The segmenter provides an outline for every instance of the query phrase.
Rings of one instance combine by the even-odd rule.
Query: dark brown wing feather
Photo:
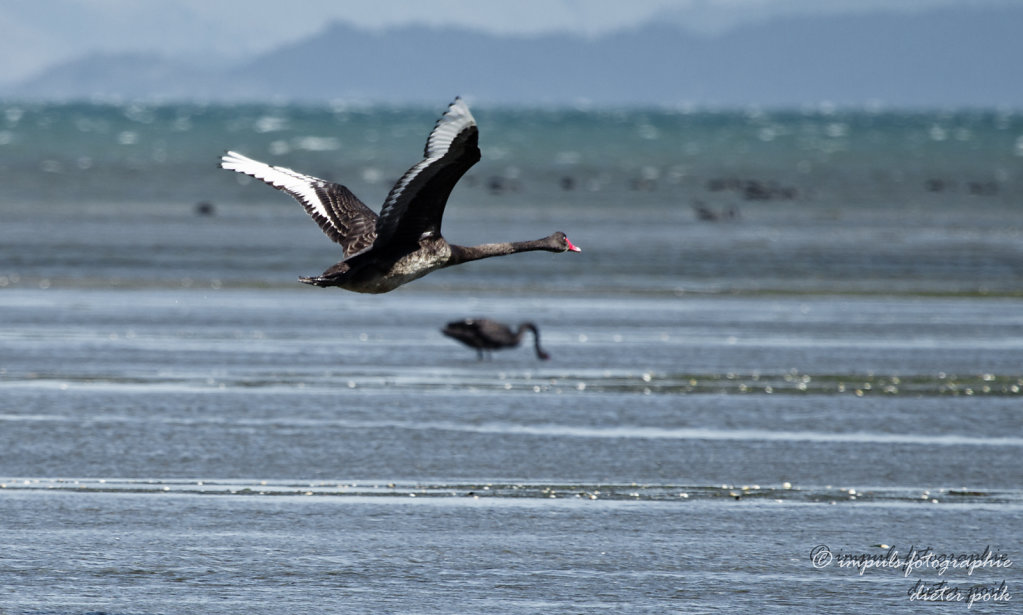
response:
[[[376,236],[377,215],[364,204],[345,186],[330,182],[322,190],[321,202],[329,215],[329,220],[323,222],[317,221],[323,231],[333,240],[343,247],[343,255],[347,257],[364,250],[373,244]],[[316,220],[317,216],[314,210],[306,205],[305,210]]]

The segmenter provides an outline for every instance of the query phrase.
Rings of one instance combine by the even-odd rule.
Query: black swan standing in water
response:
[[[540,347],[540,336],[538,328],[534,323],[526,322],[520,324],[514,333],[509,326],[489,319],[465,319],[448,323],[441,331],[445,335],[476,349],[480,359],[484,358],[485,354],[495,350],[518,347],[527,330],[533,332],[535,350],[538,358],[545,360],[550,358],[549,354]]]
[[[441,222],[445,206],[452,189],[466,171],[480,159],[477,125],[467,106],[457,97],[436,124],[428,137],[423,160],[411,167],[391,189],[378,216],[344,186],[281,167],[271,166],[230,151],[222,157],[220,167],[252,176],[290,195],[299,201],[328,237],[342,246],[344,258],[319,276],[299,278],[303,282],[321,287],[334,286],[361,293],[385,293],[438,269],[474,260],[528,251],[542,250],[551,252],[580,251],[561,231],[539,240],[463,246],[450,244],[441,236]]]

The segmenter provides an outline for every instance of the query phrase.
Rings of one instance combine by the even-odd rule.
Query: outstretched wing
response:
[[[376,227],[376,245],[395,244],[413,244],[423,237],[439,236],[444,207],[453,188],[466,171],[482,157],[478,145],[478,132],[476,123],[467,106],[460,98],[456,98],[436,124],[428,138],[422,160],[407,171],[391,190],[382,208]]]
[[[299,173],[287,168],[265,164],[229,150],[221,159],[220,167],[254,177],[290,195],[298,201],[329,238],[342,246],[345,257],[366,249],[372,244],[376,236],[377,215],[357,198],[352,192],[342,185]]]

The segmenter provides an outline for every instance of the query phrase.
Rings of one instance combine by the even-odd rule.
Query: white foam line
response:
[[[958,445],[981,446],[1010,446],[1023,447],[1023,437],[971,437],[954,434],[936,435],[912,434],[887,434],[863,432],[837,433],[802,431],[776,431],[752,429],[726,430],[699,428],[668,429],[653,427],[592,427],[551,424],[537,425],[490,424],[474,425],[465,425],[442,423],[421,423],[417,424],[389,424],[388,427],[424,428],[467,432],[519,434],[592,438],[623,439],[721,440],[738,441],[777,441],[839,443],[893,443],[953,446]]]
[[[315,427],[328,426],[353,429],[401,429],[414,431],[429,430],[471,433],[611,439],[738,441],[905,444],[945,446],[1023,447],[1023,437],[982,437],[953,434],[900,434],[865,432],[778,431],[761,429],[668,428],[638,426],[619,426],[603,427],[554,424],[522,424],[500,423],[466,424],[441,421],[367,421],[340,419],[313,419],[271,418],[263,420],[240,420],[181,417],[131,417],[115,415],[103,415],[86,418],[39,414],[24,415],[12,414],[0,414],[0,421],[21,422],[56,422],[123,423],[152,422],[188,425],[214,424],[243,424],[249,426],[280,426]]]

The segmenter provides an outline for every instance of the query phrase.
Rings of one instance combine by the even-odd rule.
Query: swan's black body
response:
[[[303,282],[323,287],[334,286],[362,293],[384,293],[438,269],[474,260],[526,251],[543,250],[552,252],[579,251],[561,231],[534,241],[459,246],[449,243],[441,236],[441,222],[447,200],[456,183],[481,157],[476,123],[464,101],[456,98],[428,136],[423,159],[408,170],[390,191],[378,216],[344,186],[275,166],[271,166],[230,151],[222,157],[220,167],[249,175],[289,194],[299,201],[328,237],[342,246],[343,259],[318,276],[299,278]]]
[[[543,360],[549,359],[549,354],[540,347],[540,336],[538,328],[534,323],[526,322],[519,324],[517,330],[513,331],[509,326],[489,319],[466,319],[448,323],[441,331],[445,335],[459,341],[468,346],[477,350],[478,355],[481,360],[489,353],[494,350],[517,347],[520,343],[526,331],[531,331],[534,336],[534,346],[537,357]]]

